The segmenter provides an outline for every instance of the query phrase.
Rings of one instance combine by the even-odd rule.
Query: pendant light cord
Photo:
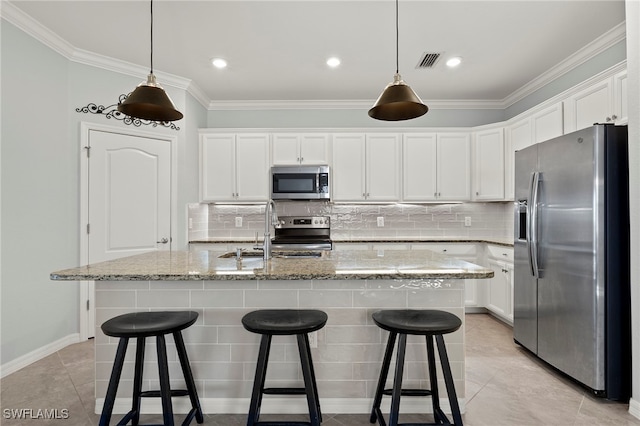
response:
[[[399,72],[399,36],[398,5],[398,0],[396,0],[396,74],[400,73]]]
[[[150,29],[151,27],[150,36],[150,42],[151,46],[150,51],[151,58],[150,69],[150,74],[153,74],[153,0],[151,0],[150,10],[151,22]]]

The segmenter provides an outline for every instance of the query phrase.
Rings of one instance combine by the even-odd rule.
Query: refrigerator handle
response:
[[[539,185],[540,179],[540,172],[533,172],[531,176],[530,189],[530,198],[528,220],[529,222],[527,227],[529,234],[527,239],[529,252],[529,257],[532,275],[537,279],[539,278],[538,255],[538,231],[537,227],[538,221]]]

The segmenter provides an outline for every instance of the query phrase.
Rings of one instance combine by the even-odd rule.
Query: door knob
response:
[[[158,240],[157,243],[166,244],[169,242],[168,238],[164,237],[166,238],[162,238],[159,242]]]

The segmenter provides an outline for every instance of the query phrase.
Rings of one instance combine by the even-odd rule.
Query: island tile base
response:
[[[458,398],[463,412],[465,405],[464,310],[464,279],[435,279],[312,280],[113,281],[96,281],[96,333],[95,337],[96,383],[96,414],[101,412],[115,354],[118,340],[104,335],[99,325],[115,316],[129,312],[155,310],[194,310],[200,313],[198,321],[183,334],[204,413],[235,414],[248,412],[258,352],[260,336],[246,331],[241,324],[241,317],[249,311],[264,308],[315,308],[325,311],[329,318],[326,326],[316,333],[317,347],[311,348],[323,413],[369,413],[386,344],[387,334],[372,322],[371,313],[377,309],[392,308],[436,309],[449,311],[462,319],[463,325],[457,332],[444,335]],[[295,336],[274,336],[267,374],[267,386],[300,386],[302,380]],[[403,383],[407,387],[429,387],[425,337],[409,335]],[[114,413],[126,413],[130,408],[135,348],[135,342],[131,340],[117,396]],[[307,413],[307,407],[303,397],[265,396],[262,413]],[[159,389],[154,340],[147,342],[143,389]],[[171,387],[185,387],[171,336],[167,337]],[[431,412],[429,398],[406,397],[402,399],[401,412]],[[142,412],[161,413],[160,400],[143,398]],[[189,407],[188,398],[174,398],[174,412],[187,413]],[[449,408],[442,374],[439,370],[442,408],[447,412]],[[386,397],[383,403],[383,413],[387,409],[390,398]],[[388,386],[392,383],[392,370]]]

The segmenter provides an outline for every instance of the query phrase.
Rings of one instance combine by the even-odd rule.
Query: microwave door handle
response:
[[[316,185],[315,184],[316,191],[314,192],[319,193],[320,193],[320,173],[316,173],[315,177]]]
[[[539,278],[538,251],[538,213],[540,177],[541,177],[539,172],[534,172],[531,177],[530,190],[530,198],[531,202],[529,204],[530,211],[528,216],[529,222],[527,227],[529,234],[527,239],[529,248],[529,256],[532,275],[537,279]]]

